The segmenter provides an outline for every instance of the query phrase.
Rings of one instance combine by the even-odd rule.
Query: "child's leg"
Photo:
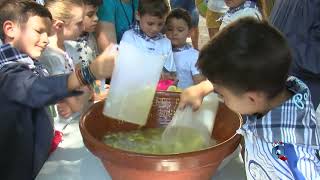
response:
[[[199,22],[199,13],[197,9],[196,8],[191,12],[189,13],[191,13],[192,23],[191,36],[192,44],[195,49],[196,49],[200,48],[198,47],[199,37],[199,26],[198,28]]]
[[[206,18],[206,23],[208,30],[210,39],[211,38],[219,31],[219,30],[221,23],[220,21],[216,21],[222,16],[222,14],[212,11],[208,9],[207,11]]]

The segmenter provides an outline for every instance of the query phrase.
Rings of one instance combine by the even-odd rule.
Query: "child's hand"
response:
[[[196,85],[190,87],[184,90],[181,95],[180,98],[179,108],[182,109],[184,109],[187,105],[191,105],[194,111],[198,110],[200,106],[202,103],[204,97],[208,94],[213,91],[213,86],[210,81],[206,80],[208,81],[204,81]]]
[[[107,97],[109,90],[110,86],[106,84],[105,83],[104,91],[99,93],[93,93],[92,98],[93,102],[94,102],[98,101],[103,100]]]
[[[67,118],[71,116],[73,112],[72,111],[71,107],[65,102],[60,102],[57,104],[58,114],[64,118]]]
[[[118,52],[117,45],[111,44],[96,58],[96,60],[91,63],[90,68],[92,72],[97,79],[103,79],[111,77],[113,71],[114,65],[114,61],[116,56]]]

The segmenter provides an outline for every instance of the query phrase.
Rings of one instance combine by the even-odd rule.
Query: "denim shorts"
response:
[[[170,4],[172,9],[176,8],[180,8],[184,9],[188,11],[191,17],[192,23],[192,27],[197,27],[199,23],[199,13],[195,5],[195,1],[193,0],[170,0]]]

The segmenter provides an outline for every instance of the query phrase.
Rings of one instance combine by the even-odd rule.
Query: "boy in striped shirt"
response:
[[[210,92],[214,91],[219,94],[230,109],[243,115],[244,125],[237,131],[245,138],[245,163],[247,179],[261,179],[265,180],[284,179],[320,179],[319,140],[319,127],[308,87],[301,81],[294,77],[287,77],[292,58],[286,41],[283,36],[266,22],[259,22],[250,18],[243,18],[226,27],[201,50],[198,62],[199,69],[209,79],[184,91],[181,96],[180,108],[190,103],[196,110],[201,103],[204,96]]]

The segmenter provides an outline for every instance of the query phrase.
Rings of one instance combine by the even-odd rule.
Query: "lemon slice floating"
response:
[[[175,92],[177,89],[177,87],[173,85],[169,86],[167,89],[167,91],[171,91]]]

